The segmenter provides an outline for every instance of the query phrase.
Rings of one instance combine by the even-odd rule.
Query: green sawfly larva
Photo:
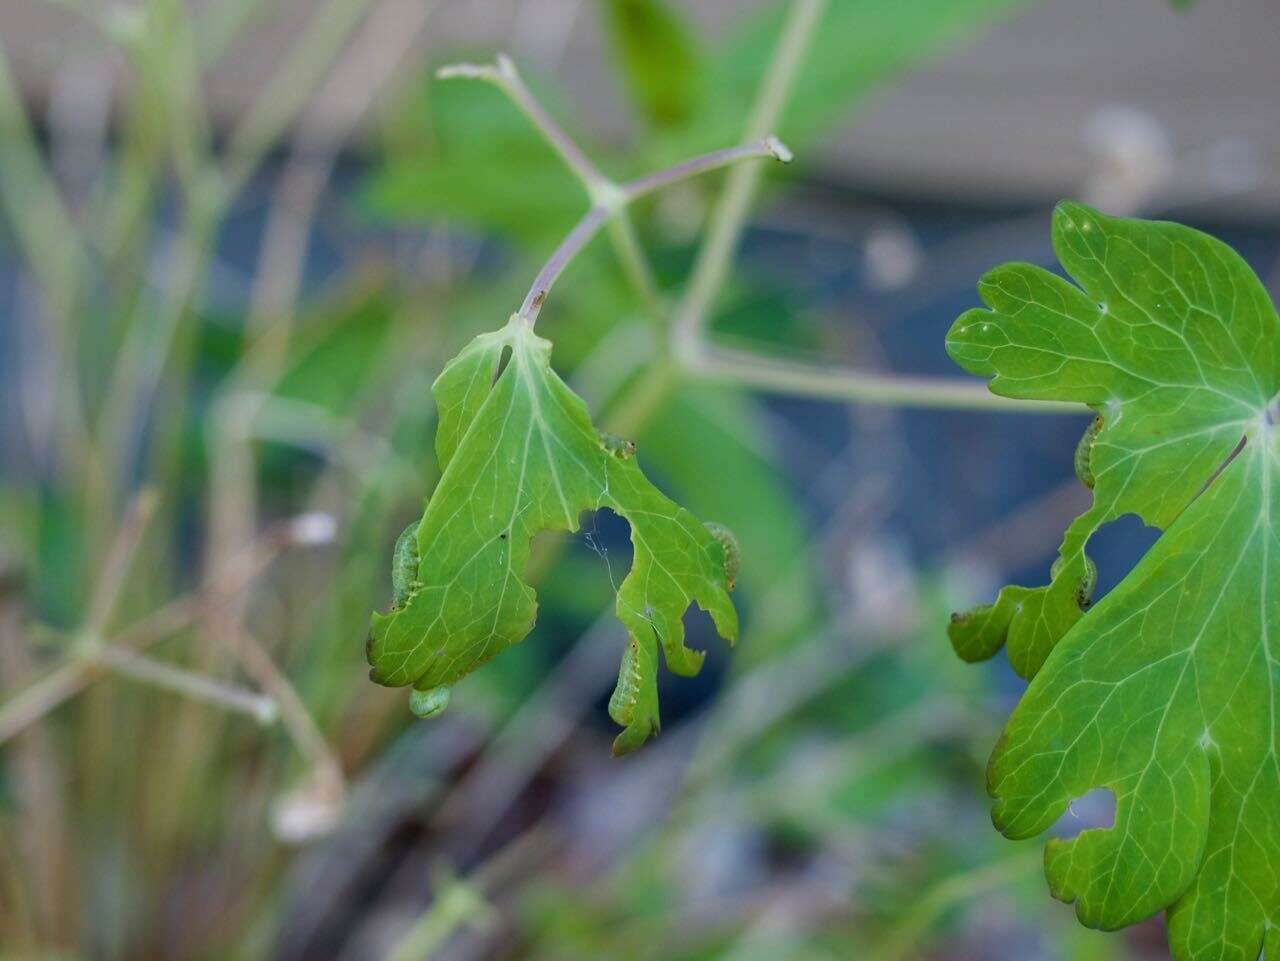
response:
[[[715,522],[705,522],[704,526],[720,545],[724,556],[724,570],[727,590],[733,592],[741,565],[741,552],[737,537],[725,526]]]

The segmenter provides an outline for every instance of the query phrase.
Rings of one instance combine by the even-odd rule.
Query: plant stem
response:
[[[435,75],[440,79],[466,78],[486,80],[501,89],[525,115],[583,184],[590,195],[595,189],[612,183],[599,170],[586,154],[556,122],[528,89],[511,59],[504,54],[498,54],[494,64],[481,65],[468,63],[456,64],[440,68]]]
[[[626,425],[636,424],[676,389],[684,372],[780,394],[903,407],[1014,411],[1026,413],[1078,413],[1079,405],[1041,401],[1025,401],[993,395],[984,386],[956,379],[883,375],[837,366],[781,361],[707,341],[706,332],[713,304],[731,268],[759,184],[760,170],[755,164],[743,164],[733,169],[713,212],[689,282],[670,322],[671,361],[636,387],[641,396],[633,403],[628,402],[614,420]],[[629,203],[676,182],[748,159],[770,156],[786,164],[792,153],[769,131],[777,126],[794,85],[811,38],[826,8],[826,0],[794,0],[747,125],[749,143],[709,153],[620,185],[608,180],[529,92],[509,58],[500,55],[494,65],[458,64],[437,70],[439,78],[467,77],[486,80],[501,88],[528,117],[583,184],[594,203],[538,273],[518,313],[532,324],[558,276],[606,222],[626,272],[651,309],[659,304],[651,272],[628,221],[622,221]]]
[[[791,160],[791,152],[773,136],[755,142],[714,151],[621,185],[604,182],[596,191],[597,200],[557,248],[537,275],[518,312],[520,316],[534,323],[552,285],[572,260],[596,234],[602,225],[618,214],[634,201],[678,182],[743,161],[771,157],[785,163]]]
[[[672,348],[679,358],[696,353],[715,298],[728,274],[758,186],[760,172],[753,164],[733,171],[714,210],[685,293],[677,307],[672,326]],[[825,9],[825,0],[796,0],[791,7],[778,45],[747,124],[745,137],[750,140],[764,137],[777,127],[813,33]]]
[[[519,314],[532,324],[536,319],[552,285],[571,261],[586,245],[610,216],[610,210],[599,205],[591,207],[556,249],[537,275],[519,310]]]
[[[7,214],[14,239],[37,282],[46,316],[56,389],[57,446],[69,470],[82,469],[81,457],[90,433],[79,378],[77,346],[81,343],[74,326],[75,306],[82,292],[85,255],[80,234],[43,159],[5,50],[0,45],[0,206]]]
[[[678,365],[690,374],[779,394],[902,407],[1015,411],[1025,413],[1080,413],[1080,405],[1045,401],[1025,401],[993,395],[983,384],[952,378],[909,377],[871,373],[840,366],[782,361],[710,342],[706,335],[712,307],[733,263],[760,180],[760,169],[752,164],[733,169],[713,214],[690,279],[671,324],[671,350]],[[746,137],[762,137],[778,126],[810,40],[826,6],[825,0],[795,0],[745,131]]]
[[[223,579],[206,583],[200,592],[181,596],[125,628],[105,642],[115,649],[143,649],[190,626],[211,604],[226,603],[227,599],[248,587],[282,549],[290,545],[310,543],[295,521],[279,525],[265,533],[259,540],[242,552],[228,568]],[[68,656],[46,674],[22,689],[0,705],[0,745],[85,689],[100,674],[98,662],[91,656]]]
[[[690,356],[683,358],[683,367],[709,380],[741,385],[776,394],[908,408],[987,410],[1041,413],[1079,414],[1083,407],[1073,403],[1014,399],[992,394],[983,383],[957,378],[918,377],[882,374],[839,366],[774,360],[749,352],[704,343]]]
[[[145,489],[134,498],[118,528],[104,559],[101,571],[88,608],[89,612],[81,629],[82,636],[96,637],[104,630],[119,600],[147,524],[154,512],[158,498],[153,490]]]
[[[646,310],[657,319],[662,319],[664,313],[659,292],[652,268],[640,244],[635,227],[627,211],[618,212],[608,223],[610,238],[628,281],[644,303]]]
[[[495,85],[520,109],[581,184],[594,205],[598,203],[600,194],[611,191],[614,185],[595,165],[586,154],[542,106],[524,83],[513,63],[507,55],[499,55],[494,65],[458,64],[440,68],[435,75],[440,79],[463,78],[484,80]],[[629,216],[622,209],[609,222],[611,243],[629,281],[650,312],[657,316],[661,313],[657,289],[652,269],[638,241]]]
[[[757,141],[719,150],[690,159],[668,168],[623,184],[620,189],[628,203],[680,181],[734,164],[738,161],[771,156],[785,165],[793,160],[792,152],[776,136],[769,136]]]
[[[311,764],[313,776],[328,800],[339,803],[345,794],[345,778],[340,760],[329,745],[296,689],[265,648],[254,635],[243,629],[233,641],[235,656],[244,670],[273,700],[285,730],[298,753]]]
[[[90,656],[93,660],[121,675],[166,689],[187,697],[248,715],[264,725],[273,723],[280,713],[275,701],[270,698],[242,688],[216,681],[204,675],[165,664],[124,648],[104,644]]]

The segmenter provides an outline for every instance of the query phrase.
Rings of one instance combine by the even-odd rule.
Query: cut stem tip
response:
[[[434,75],[439,79],[453,79],[457,78],[474,79],[483,79],[492,76],[495,71],[493,66],[470,63],[458,63],[439,67]]]
[[[794,158],[793,152],[777,137],[771,135],[765,139],[765,145],[767,150],[775,159],[784,164],[788,164],[792,162]]]

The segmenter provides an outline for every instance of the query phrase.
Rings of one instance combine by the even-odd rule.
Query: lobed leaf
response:
[[[577,530],[582,512],[609,508],[630,522],[634,565],[619,587],[616,610],[630,637],[609,713],[625,729],[615,742],[615,754],[633,750],[659,728],[656,670],[659,645],[671,672],[689,677],[699,672],[704,655],[685,646],[682,616],[692,601],[710,613],[721,636],[734,641],[738,622],[727,588],[721,544],[691,514],[668,499],[646,479],[628,445],[609,451],[592,425],[585,405],[550,368],[550,343],[536,336],[529,323],[515,314],[502,330],[478,336],[445,368],[432,389],[438,406],[437,454],[443,474],[417,528],[417,576],[404,601],[387,614],[373,614],[369,650],[372,680],[390,686],[412,685],[418,692],[448,687],[530,632],[536,616],[535,593],[522,578],[533,535],[542,530]]]
[[[1104,787],[1117,799],[1114,826],[1048,842],[1045,867],[1054,896],[1073,902],[1082,923],[1112,930],[1167,908],[1170,944],[1177,960],[1253,959],[1280,954],[1280,752],[1277,641],[1280,589],[1270,555],[1280,553],[1275,519],[1280,518],[1280,463],[1273,414],[1280,378],[1278,316],[1255,275],[1230,247],[1184,226],[1108,218],[1081,205],[1063,204],[1054,216],[1054,248],[1079,287],[1027,264],[997,268],[980,288],[991,311],[973,310],[956,321],[947,344],[954,359],[1006,396],[1081,401],[1103,418],[1089,456],[1095,503],[1067,529],[1053,582],[1042,588],[1007,587],[993,606],[960,618],[951,635],[962,657],[988,656],[1005,643],[1015,667],[1033,678],[994,751],[987,771],[994,823],[1009,838],[1025,838],[1047,830],[1075,798]],[[1086,614],[1069,598],[1089,537],[1100,525],[1129,511],[1166,531],[1126,579]]]
[[[1080,287],[1034,265],[1009,263],[984,276],[978,290],[991,310],[973,309],[959,318],[948,335],[947,350],[969,372],[989,377],[992,392],[1010,397],[1078,401],[1095,409],[1101,419],[1088,456],[1094,495],[1093,506],[1066,530],[1052,583],[1040,588],[1006,587],[993,606],[954,618],[950,633],[957,652],[967,660],[984,659],[1006,644],[1011,665],[1024,677],[1033,677],[1055,644],[1082,616],[1079,589],[1088,576],[1087,541],[1100,526],[1130,512],[1163,529],[1187,506],[1258,418],[1275,390],[1274,309],[1252,271],[1231,249],[1210,237],[1179,225],[1111,219],[1080,205],[1062,204],[1055,213],[1053,239],[1058,258]]]

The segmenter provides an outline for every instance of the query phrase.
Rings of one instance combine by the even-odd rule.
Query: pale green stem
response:
[[[441,67],[435,75],[441,79],[463,78],[484,80],[498,87],[526,116],[551,147],[559,154],[566,165],[582,183],[588,194],[593,196],[596,189],[610,185],[611,181],[604,176],[585,153],[554,120],[528,89],[511,59],[504,54],[498,54],[494,64],[481,65],[464,63]]]
[[[520,109],[552,149],[556,151],[572,174],[578,179],[594,205],[599,203],[602,195],[613,196],[617,186],[600,171],[587,155],[536,99],[526,85],[509,57],[499,54],[494,64],[481,65],[465,63],[443,67],[437,71],[437,77],[444,79],[459,78],[480,79],[494,84]],[[619,209],[609,221],[610,238],[628,280],[651,313],[660,314],[659,297],[652,267],[639,243],[628,213]]]
[[[314,519],[308,515],[300,515],[268,530],[253,544],[236,556],[219,578],[213,579],[199,592],[181,596],[125,628],[103,643],[117,649],[142,650],[190,627],[207,610],[209,604],[225,605],[252,584],[282,550],[291,545],[301,546],[325,543],[327,532],[315,530]],[[0,704],[0,743],[4,742],[84,690],[98,676],[97,664],[91,656],[68,656],[46,674]],[[126,526],[123,533],[118,535],[111,553],[122,560],[133,553],[127,542],[135,539],[136,521]],[[109,611],[108,597],[115,587],[102,585],[96,591],[102,597],[90,606]],[[82,639],[88,632],[83,630],[77,633]]]
[[[83,253],[77,231],[45,166],[23,106],[4,51],[0,47],[0,198],[31,269],[39,279],[51,313],[59,325],[66,325],[78,273],[78,262]]]
[[[81,287],[85,254],[77,229],[44,163],[5,52],[0,45],[0,204],[7,215],[27,265],[36,278],[42,295],[55,362],[54,374],[58,385],[58,410],[62,427],[60,441],[68,466],[75,465],[88,433],[78,378],[75,330],[73,324],[74,306]]]
[[[696,157],[669,168],[621,185],[608,184],[596,191],[597,202],[587,212],[551,256],[536,277],[518,313],[533,324],[554,282],[573,259],[597,233],[601,226],[632,202],[678,182],[746,160],[770,157],[784,163],[791,161],[791,152],[775,137],[768,137],[757,142],[723,149]]]
[[[904,408],[964,409],[1030,413],[1080,414],[1084,407],[1073,403],[1038,400],[1020,400],[992,394],[983,383],[974,380],[893,375],[823,364],[780,361],[751,352],[704,344],[691,356],[683,359],[683,366],[708,380],[744,386],[768,393]]]
[[[739,167],[731,173],[713,213],[688,285],[676,311],[672,326],[672,344],[678,358],[696,352],[713,303],[729,272],[758,187],[761,171],[754,165]],[[813,33],[825,9],[825,0],[797,0],[792,5],[779,42],[746,127],[744,139],[753,140],[764,137],[777,128]]]
[[[465,881],[454,879],[437,892],[431,904],[392,948],[386,961],[427,961],[464,926],[482,930],[496,923],[497,913],[481,892]]]
[[[610,238],[628,281],[644,302],[645,309],[655,317],[662,317],[661,298],[652,268],[641,246],[633,223],[627,211],[622,210],[607,222]]]
[[[0,705],[0,746],[80,692],[96,677],[106,670],[208,703],[250,715],[263,724],[275,722],[279,709],[271,698],[151,659],[124,646],[88,640],[83,642],[81,651]]]
[[[757,165],[742,165],[731,172],[700,249],[690,281],[676,311],[671,330],[671,350],[679,366],[699,376],[779,394],[902,407],[1015,411],[1026,413],[1080,413],[1079,404],[1019,400],[992,395],[982,383],[955,378],[906,377],[868,372],[839,366],[780,361],[752,352],[717,345],[706,337],[712,307],[734,261],[762,173]],[[761,137],[777,127],[811,39],[826,7],[825,0],[795,0],[745,132],[747,137]]]
[[[104,645],[87,655],[90,660],[123,676],[165,689],[189,698],[236,712],[247,714],[263,725],[274,723],[279,718],[279,709],[274,700],[246,689],[216,681],[204,675],[160,662],[124,648]]]

